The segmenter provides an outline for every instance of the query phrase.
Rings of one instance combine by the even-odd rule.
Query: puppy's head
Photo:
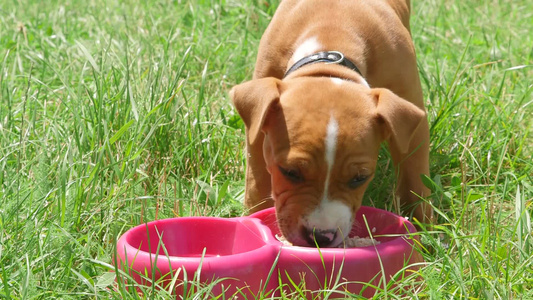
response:
[[[234,87],[230,93],[236,108],[246,125],[248,142],[252,144],[264,136],[263,151],[268,171],[271,175],[272,194],[275,204],[279,227],[286,238],[295,245],[306,246],[334,247],[341,243],[351,230],[355,215],[361,204],[364,193],[374,174],[380,143],[385,140],[392,140],[406,152],[412,134],[425,115],[424,111],[385,89],[371,89],[361,84],[336,78],[318,77],[300,77],[282,80],[268,78],[253,80]]]

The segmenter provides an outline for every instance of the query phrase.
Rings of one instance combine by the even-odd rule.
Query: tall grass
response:
[[[47,298],[165,298],[164,292],[148,289],[141,294],[115,284],[112,263],[116,238],[131,226],[155,219],[185,215],[234,216],[242,215],[243,171],[243,125],[230,104],[226,93],[232,85],[251,78],[259,39],[274,11],[278,1],[76,1],[20,1],[2,1],[0,18],[0,297],[8,299]],[[419,271],[422,281],[410,277],[397,282],[396,288],[383,292],[375,298],[467,298],[490,299],[533,298],[533,273],[531,212],[533,163],[532,158],[533,3],[526,1],[429,1],[413,1],[412,27],[431,126],[431,177],[425,180],[434,192],[431,198],[439,215],[439,225],[421,235],[427,265]],[[392,173],[389,155],[383,150],[377,175],[366,195],[365,204],[391,209]],[[198,290],[197,296],[208,297],[208,288]]]

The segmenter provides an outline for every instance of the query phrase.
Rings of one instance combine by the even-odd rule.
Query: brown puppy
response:
[[[429,190],[421,183],[420,174],[428,174],[429,133],[414,49],[409,30],[410,0],[283,0],[261,41],[253,80],[234,87],[230,93],[235,106],[246,126],[248,156],[247,160],[245,204],[252,212],[275,205],[280,228],[285,237],[295,245],[315,245],[315,241],[322,247],[337,246],[349,234],[355,214],[361,205],[363,194],[374,174],[380,143],[386,140],[398,171],[397,198],[402,206],[421,222],[430,222],[432,213],[430,205],[421,203],[420,197],[429,196]]]

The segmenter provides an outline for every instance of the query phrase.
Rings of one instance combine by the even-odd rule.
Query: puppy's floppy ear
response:
[[[375,98],[377,106],[377,113],[379,118],[383,121],[385,126],[384,131],[384,138],[388,141],[389,145],[395,145],[401,153],[405,154],[409,151],[415,149],[409,149],[411,139],[419,125],[426,116],[426,112],[410,102],[398,96],[389,90],[381,88],[377,88],[370,91]]]
[[[281,80],[271,77],[258,79],[242,83],[232,88],[230,94],[235,107],[245,124],[249,143],[253,144],[261,131],[267,117],[269,109],[279,104]]]

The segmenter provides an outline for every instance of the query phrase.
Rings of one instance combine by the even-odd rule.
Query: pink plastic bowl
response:
[[[196,273],[201,282],[211,282],[217,279],[226,278],[215,285],[212,293],[230,296],[239,291],[245,295],[255,296],[262,291],[273,291],[282,283],[285,289],[291,289],[291,281],[299,283],[304,279],[306,289],[315,290],[335,287],[334,279],[339,278],[338,289],[365,296],[372,296],[375,291],[364,283],[380,287],[394,275],[417,267],[408,265],[423,261],[421,257],[414,249],[413,244],[417,237],[410,234],[416,232],[414,226],[404,218],[386,211],[369,207],[361,207],[357,215],[351,236],[368,237],[367,223],[373,237],[381,244],[373,246],[347,249],[298,247],[284,245],[276,239],[275,235],[279,233],[274,208],[263,210],[248,217],[230,218],[196,217],[184,217],[160,220],[137,226],[129,230],[117,242],[117,259],[119,267],[127,271],[140,284],[150,285],[152,279],[167,284],[177,275],[176,294],[181,295],[186,292],[182,283],[185,272],[190,281]]]

